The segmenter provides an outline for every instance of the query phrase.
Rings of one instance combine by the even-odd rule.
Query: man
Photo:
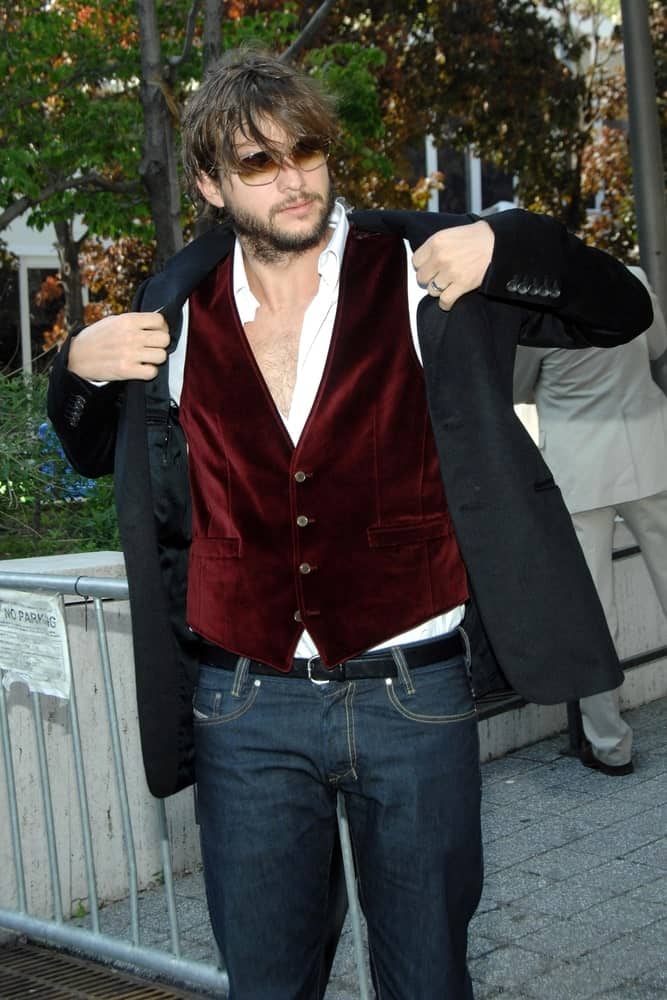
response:
[[[609,628],[616,643],[618,636],[612,557],[615,518],[620,515],[637,540],[663,610],[667,613],[667,368],[667,325],[654,295],[654,323],[644,335],[611,351],[585,350],[574,352],[557,349],[518,349],[515,370],[515,397],[517,402],[534,401],[538,411],[540,448],[560,487],[603,606]],[[584,739],[580,752],[581,763],[612,777],[632,774],[632,730],[620,715],[618,691],[614,689],[580,699]]]
[[[213,928],[228,968],[232,998],[290,1000],[322,995],[329,874],[336,836],[335,794],[345,794],[376,988],[381,997],[470,999],[472,990],[466,963],[467,926],[481,893],[480,771],[470,668],[477,692],[507,683],[536,700],[559,701],[609,688],[622,679],[600,607],[561,499],[540,457],[512,412],[511,375],[516,340],[565,346],[622,343],[651,323],[650,303],[641,285],[608,256],[586,248],[551,220],[513,211],[490,222],[417,213],[346,212],[334,198],[326,157],[337,128],[331,104],[312,80],[264,52],[232,51],[211,71],[187,109],[183,131],[185,171],[206,203],[230,220],[190,245],[139,291],[135,313],[101,320],[70,340],[60,356],[51,384],[50,413],[73,461],[96,476],[115,467],[119,516],[131,595],[144,762],[154,794],[167,795],[191,780],[195,760],[205,875]]]

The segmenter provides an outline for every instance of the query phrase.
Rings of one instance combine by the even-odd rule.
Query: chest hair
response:
[[[289,414],[296,380],[299,345],[303,316],[279,317],[267,316],[260,318],[261,309],[255,321],[245,324],[245,330],[248,341],[262,375],[277,408],[284,418]]]

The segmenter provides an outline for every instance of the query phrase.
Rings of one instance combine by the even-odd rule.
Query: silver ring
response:
[[[439,293],[437,294],[442,294],[447,286],[443,287],[440,287],[435,281],[435,279],[431,279],[430,285]]]

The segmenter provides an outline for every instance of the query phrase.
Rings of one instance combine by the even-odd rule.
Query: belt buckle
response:
[[[318,685],[327,685],[331,682],[327,679],[323,680],[318,680],[313,677],[312,674],[313,661],[319,659],[319,655],[315,654],[308,658],[307,667],[307,677],[309,681],[313,684]]]

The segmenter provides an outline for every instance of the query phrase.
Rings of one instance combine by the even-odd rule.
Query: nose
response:
[[[298,188],[302,187],[303,175],[303,171],[291,158],[287,157],[281,161],[277,180],[278,187],[283,189]]]

